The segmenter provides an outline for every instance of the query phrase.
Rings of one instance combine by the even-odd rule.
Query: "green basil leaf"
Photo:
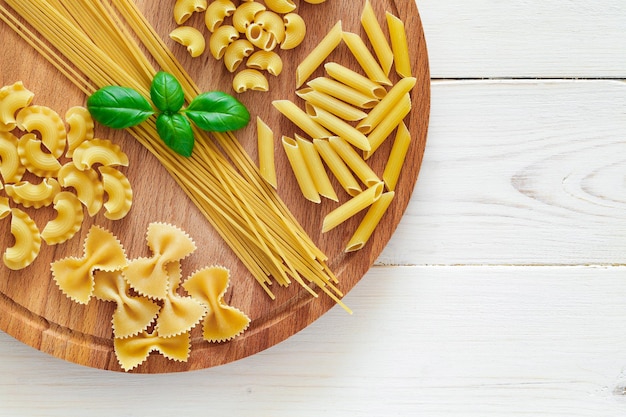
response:
[[[190,157],[191,156],[194,144],[194,135],[189,121],[182,115],[178,113],[172,114],[161,113],[157,118],[156,123],[157,132],[166,145],[179,154],[186,157]]]
[[[218,91],[213,91],[200,94],[194,98],[190,104],[184,112],[197,126],[204,130],[221,132],[235,130],[239,129],[247,125],[250,120],[250,115],[245,106],[231,95]]]
[[[115,86],[107,86],[98,90],[87,99],[87,107],[93,118],[102,125],[117,129],[121,129],[135,126],[144,121],[154,113],[153,109],[149,101],[131,88]]]
[[[184,93],[179,81],[171,74],[160,70],[155,76],[151,84],[150,95],[154,104],[160,111],[168,113],[176,113],[181,109],[184,103]]]

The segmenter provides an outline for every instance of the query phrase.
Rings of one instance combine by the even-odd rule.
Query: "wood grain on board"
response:
[[[115,141],[129,155],[130,164],[124,171],[133,185],[134,205],[129,215],[121,221],[110,221],[100,213],[84,221],[81,231],[68,242],[51,247],[44,244],[37,260],[25,270],[14,272],[2,266],[0,270],[0,328],[21,341],[57,357],[88,366],[117,371],[121,370],[113,351],[111,320],[113,304],[92,300],[87,306],[77,305],[63,295],[51,278],[50,262],[70,256],[81,256],[83,241],[91,225],[96,224],[114,233],[123,244],[129,259],[150,255],[144,235],[148,224],[155,221],[171,223],[187,231],[197,244],[197,251],[183,262],[183,277],[204,266],[221,265],[231,270],[231,282],[225,302],[246,312],[253,321],[245,333],[229,343],[211,344],[203,341],[199,325],[192,332],[192,351],[188,362],[173,362],[153,353],[135,372],[150,373],[183,371],[220,365],[264,350],[301,330],[333,306],[334,301],[322,294],[316,299],[294,283],[289,288],[273,288],[277,300],[271,300],[157,160],[126,132],[114,131],[98,126],[95,135]],[[340,280],[340,289],[345,293],[355,286],[384,248],[403,215],[418,175],[425,146],[430,104],[430,82],[425,39],[416,6],[412,1],[383,1],[372,3],[383,26],[385,9],[398,16],[405,22],[411,40],[409,44],[417,85],[412,93],[413,109],[407,121],[413,140],[393,204],[367,246],[359,252],[344,255],[344,246],[360,220],[358,216],[331,232],[321,235],[321,223],[325,214],[336,207],[337,203],[325,201],[318,205],[306,201],[301,195],[285,158],[278,147],[276,153],[280,195],[316,243],[329,256],[329,265]],[[259,116],[272,127],[277,137],[300,133],[294,125],[272,108],[271,100],[287,98],[300,103],[295,94],[295,66],[337,21],[341,19],[343,29],[365,35],[359,24],[362,2],[330,2],[315,6],[300,1],[298,12],[306,19],[308,31],[304,44],[292,51],[281,51],[285,66],[280,77],[270,79],[270,92],[249,92],[237,97],[248,107],[253,117]],[[35,94],[34,104],[49,106],[62,114],[71,106],[84,104],[85,96],[6,26],[1,24],[0,33],[6,45],[0,63],[0,86],[20,80]],[[230,91],[232,75],[207,52],[193,61],[183,48],[166,37],[175,26],[169,9],[150,7],[148,1],[136,1],[140,8],[203,91],[214,90]],[[256,132],[253,124],[235,134],[255,161]],[[392,142],[388,140],[372,159],[372,167],[381,175]],[[356,69],[356,62],[345,45],[341,45],[330,58]],[[51,210],[26,210],[41,228],[55,213]],[[0,244],[3,249],[12,244],[9,220],[0,222]],[[202,15],[196,15],[187,24],[203,29]],[[346,201],[349,196],[341,194],[340,201]]]

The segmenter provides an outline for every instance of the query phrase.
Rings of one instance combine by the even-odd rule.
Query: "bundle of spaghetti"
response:
[[[150,120],[128,131],[159,160],[271,298],[276,298],[269,288],[273,279],[281,286],[288,286],[293,279],[314,296],[318,295],[305,281],[315,285],[349,312],[340,299],[343,295],[336,285],[338,281],[326,264],[327,258],[317,247],[275,191],[264,182],[255,164],[232,133],[209,133],[195,129],[196,145],[191,158],[185,158],[171,151],[158,137],[154,120]],[[77,2],[66,0],[43,0],[35,2],[4,1],[60,53],[55,51],[21,23],[12,12],[0,5],[0,20],[4,21],[87,95],[106,85],[120,85],[133,88],[148,98],[150,84],[158,65],[162,70],[172,73],[181,83],[188,102],[201,92],[194,82],[134,4],[128,0]],[[131,30],[148,53],[149,57],[131,35]]]

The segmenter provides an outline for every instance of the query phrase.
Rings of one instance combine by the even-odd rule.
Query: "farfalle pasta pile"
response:
[[[129,180],[116,167],[128,165],[128,158],[120,147],[107,140],[94,138],[94,124],[87,109],[79,106],[70,108],[65,115],[65,120],[56,112],[49,107],[31,104],[35,94],[25,88],[21,81],[0,88],[0,188],[4,193],[0,198],[0,219],[11,216],[11,232],[15,240],[14,246],[5,249],[2,262],[10,269],[19,270],[31,264],[39,254],[42,241],[49,245],[57,245],[73,237],[80,229],[84,219],[83,206],[87,209],[88,216],[94,216],[104,207],[104,216],[113,220],[124,218],[132,206],[132,190]],[[23,208],[41,209],[52,205],[57,214],[40,230],[35,221]]]
[[[77,303],[88,304],[93,298],[117,304],[112,319],[112,331],[114,339],[114,351],[122,369],[129,371],[143,363],[154,350],[168,359],[185,362],[189,357],[191,346],[191,330],[202,322],[203,338],[209,342],[222,342],[232,339],[245,331],[251,322],[248,316],[236,308],[225,304],[224,297],[229,284],[229,270],[216,266],[200,269],[183,281],[180,263],[195,251],[196,246],[191,238],[181,229],[166,223],[150,223],[146,236],[147,244],[152,253],[151,257],[128,260],[122,245],[113,234],[97,226],[92,226],[84,242],[84,255],[80,258],[71,257],[53,262],[51,266],[53,278],[63,293]]]

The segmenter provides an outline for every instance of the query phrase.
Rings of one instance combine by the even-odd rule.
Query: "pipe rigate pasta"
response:
[[[246,29],[246,38],[255,46],[261,49],[266,51],[270,51],[274,49],[277,44],[277,40],[273,34],[273,33],[267,31],[258,23],[251,23]]]
[[[246,57],[250,56],[254,50],[254,46],[246,39],[238,39],[231,43],[226,49],[223,58],[224,64],[229,72],[235,72],[240,65]]]
[[[267,32],[271,33],[279,44],[283,42],[285,38],[285,24],[282,17],[273,11],[266,10],[258,13],[255,17],[254,23],[259,25]]]
[[[283,62],[279,55],[272,51],[265,51],[263,50],[254,52],[247,60],[246,65],[249,68],[266,71],[272,75],[277,76],[282,72],[283,66]]]
[[[211,2],[206,10],[205,15],[205,24],[207,28],[210,32],[214,32],[223,22],[225,18],[229,17],[233,14],[236,9],[236,7],[232,1],[228,0],[216,0]]]
[[[34,93],[26,89],[21,81],[19,81],[11,85],[3,86],[0,90],[0,131],[12,131],[17,125],[15,116],[19,110],[30,105],[34,97]]]
[[[190,18],[194,12],[204,12],[207,8],[207,0],[176,0],[173,11],[174,19],[178,25],[182,24]]]
[[[4,183],[15,183],[20,181],[25,172],[25,168],[21,163],[18,151],[18,138],[9,132],[4,132],[0,131],[0,174]]]
[[[41,233],[42,239],[49,245],[55,245],[66,241],[73,237],[80,229],[83,219],[83,211],[81,203],[73,193],[65,191],[57,194],[54,199],[54,208],[57,213],[56,217],[48,222]]]
[[[8,196],[12,198],[15,203],[21,204],[25,207],[33,207],[37,209],[52,204],[54,198],[61,190],[60,186],[57,180],[53,178],[44,178],[42,182],[35,184],[28,181],[23,181],[13,184],[5,184],[5,190]]]
[[[58,179],[60,185],[65,188],[73,188],[79,201],[87,208],[88,215],[92,217],[101,209],[103,205],[104,187],[97,172],[92,167],[84,170],[79,170],[72,162],[68,162],[59,170]]]
[[[296,4],[291,0],[265,0],[265,5],[271,10],[276,13],[285,14],[294,11],[296,8]]]
[[[5,218],[12,213],[11,212],[10,201],[7,197],[3,196],[0,196],[0,220]],[[0,182],[0,189],[2,189],[2,185]]]
[[[98,168],[102,177],[102,182],[104,191],[107,195],[107,200],[104,204],[105,211],[104,216],[109,219],[114,220],[118,220],[126,216],[132,205],[132,201],[133,195],[131,186],[126,176],[116,169],[111,167],[102,166]]]
[[[171,31],[169,35],[171,39],[187,48],[187,50],[192,57],[198,57],[203,53],[206,47],[206,42],[203,34],[197,29],[190,26],[180,26]]]
[[[119,146],[106,139],[93,139],[93,140],[85,142],[75,149],[73,156],[73,162],[79,170],[84,170],[92,167],[97,164],[105,166],[128,166],[129,161],[127,155],[123,152]]]
[[[266,10],[266,8],[263,4],[255,2],[247,2],[243,3],[237,7],[232,16],[232,23],[235,28],[238,32],[243,33],[246,31],[247,27],[255,21],[256,14],[262,11]]]
[[[70,108],[65,115],[65,119],[69,126],[67,133],[67,148],[66,157],[70,158],[73,156],[73,152],[82,142],[90,140],[94,138],[94,122],[87,108],[80,106],[76,106]]]
[[[306,24],[303,18],[298,13],[290,13],[283,16],[283,18],[285,29],[285,37],[280,47],[284,50],[292,49],[301,44],[305,37],[306,33]]]
[[[240,34],[233,26],[229,25],[223,25],[216,29],[212,34],[209,39],[209,49],[213,57],[218,60],[222,58],[225,53],[227,47],[234,41],[239,38]]]
[[[241,93],[245,92],[249,90],[262,91],[269,91],[269,84],[267,79],[260,71],[252,69],[246,69],[237,73],[233,79],[233,88],[236,92]]]
[[[40,133],[42,143],[55,158],[59,158],[63,154],[66,144],[66,130],[65,125],[61,117],[55,111],[48,107],[44,106],[29,106],[19,111],[16,118],[18,128],[30,132],[36,131]]]
[[[30,133],[22,136],[18,142],[18,154],[22,165],[31,173],[41,178],[56,177],[61,167],[61,165],[56,157],[50,153],[44,152],[42,148],[42,141],[36,138],[34,134]]]
[[[18,270],[25,268],[32,263],[39,253],[41,245],[41,237],[36,224],[28,214],[16,207],[11,210],[11,233],[15,240],[14,245],[6,249],[3,256],[3,262],[9,269]]]

